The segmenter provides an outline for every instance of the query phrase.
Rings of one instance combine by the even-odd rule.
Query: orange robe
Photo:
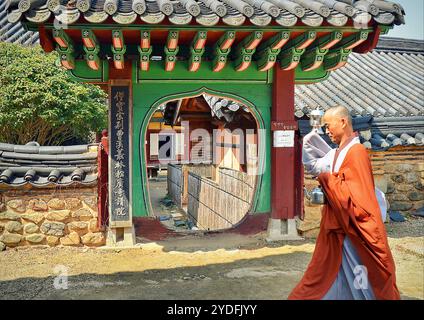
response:
[[[307,300],[320,299],[326,294],[335,280],[341,266],[343,241],[346,234],[348,235],[368,273],[368,279],[376,299],[400,299],[400,295],[396,285],[395,264],[388,243],[385,227],[381,217],[380,210],[375,194],[371,164],[366,149],[360,144],[355,144],[350,149],[337,173],[322,173],[317,177],[326,195],[327,202],[323,207],[320,229],[312,259],[302,279],[289,295],[289,299],[303,299]]]

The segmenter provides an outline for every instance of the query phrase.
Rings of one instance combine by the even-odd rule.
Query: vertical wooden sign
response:
[[[109,110],[109,205],[109,215],[110,219],[109,223],[110,227],[132,227],[131,197],[131,124],[132,118],[131,89],[130,82],[126,81],[115,81],[110,83],[109,96],[110,107]]]

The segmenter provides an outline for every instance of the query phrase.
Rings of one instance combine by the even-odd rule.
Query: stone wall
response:
[[[100,246],[105,244],[104,230],[97,228],[97,187],[63,187],[59,189],[51,189],[25,188],[0,190],[0,248],[32,245],[65,246]]]
[[[412,212],[417,209],[424,207],[424,160],[424,147],[395,147],[386,151],[370,152],[371,161],[373,169],[373,173],[376,186],[384,192],[389,205],[389,210],[395,211],[399,211],[407,217]],[[303,221],[297,219],[297,225],[298,229],[303,236],[309,238],[316,238],[318,234],[321,217],[321,210],[322,206],[311,204],[305,196],[304,201],[305,212]],[[310,176],[305,174],[304,184],[307,189],[312,190],[319,183]],[[386,222],[390,221],[388,214]]]

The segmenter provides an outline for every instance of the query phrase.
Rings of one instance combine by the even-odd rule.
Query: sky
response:
[[[424,0],[390,0],[391,2],[395,2],[401,4],[405,11],[405,25],[396,26],[385,36],[390,37],[399,37],[413,39],[417,39],[424,40]]]

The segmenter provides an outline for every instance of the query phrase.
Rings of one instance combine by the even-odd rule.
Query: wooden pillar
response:
[[[295,160],[296,142],[296,135],[291,138],[297,128],[297,124],[294,113],[294,96],[295,70],[283,71],[278,66],[274,66],[274,71],[273,94],[273,101],[271,119],[272,140],[271,159],[271,185],[272,189],[271,200],[271,219],[293,219],[296,214],[296,206],[295,202],[296,196],[296,179],[299,175],[295,173],[296,164]]]
[[[107,130],[102,130],[102,136],[101,141],[98,148],[98,221],[97,226],[103,230],[108,224],[109,220],[109,216],[107,200],[108,196],[108,155],[109,151],[108,134]]]

